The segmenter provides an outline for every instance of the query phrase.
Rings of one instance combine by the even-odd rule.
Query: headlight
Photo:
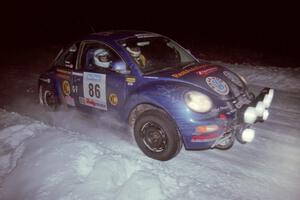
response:
[[[213,106],[213,104],[210,98],[206,95],[202,93],[195,91],[190,91],[186,93],[184,97],[186,105],[192,110],[196,112],[203,113],[207,112],[211,110]]]

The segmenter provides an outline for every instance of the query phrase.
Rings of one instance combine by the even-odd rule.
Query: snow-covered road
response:
[[[270,119],[266,122],[255,126],[257,136],[253,143],[243,145],[236,143],[234,147],[227,151],[212,150],[202,151],[187,151],[183,149],[178,156],[167,162],[160,162],[147,158],[136,146],[121,124],[107,116],[95,116],[88,120],[86,115],[73,110],[65,110],[54,113],[46,111],[37,104],[36,91],[36,86],[39,70],[15,66],[1,72],[0,98],[0,199],[7,200],[32,199],[59,199],[63,200],[76,199],[128,199],[132,200],[181,199],[279,199],[299,199],[300,193],[300,150],[299,146],[300,140],[300,69],[285,69],[257,66],[253,67],[245,65],[228,65],[228,67],[243,74],[251,84],[254,91],[258,91],[263,86],[269,86],[276,89],[275,98],[270,110]]]

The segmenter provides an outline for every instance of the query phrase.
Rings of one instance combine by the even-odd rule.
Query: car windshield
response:
[[[185,68],[185,67],[194,65],[199,62],[188,53],[188,52],[173,41],[167,38],[163,37],[147,37],[145,38],[131,38],[121,41],[121,45],[128,51],[132,58],[139,67],[144,74],[148,74],[175,69]]]

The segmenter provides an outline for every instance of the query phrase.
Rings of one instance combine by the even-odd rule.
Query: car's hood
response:
[[[193,66],[189,67],[185,69],[164,71],[155,73],[144,77],[156,77],[161,80],[166,80],[170,81],[183,82],[187,84],[192,85],[196,87],[218,96],[233,97],[239,95],[241,90],[245,88],[244,84],[238,76],[226,68],[224,67],[211,64],[207,63],[202,63],[204,64],[200,64]]]

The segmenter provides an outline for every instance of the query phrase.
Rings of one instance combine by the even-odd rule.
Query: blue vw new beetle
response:
[[[75,42],[66,48],[60,51],[49,70],[41,75],[39,79],[39,97],[40,103],[54,109],[61,105],[66,105],[87,111],[110,111],[119,113],[120,118],[127,122],[138,146],[146,155],[154,159],[165,161],[170,159],[179,153],[183,145],[188,150],[196,150],[212,148],[225,149],[232,147],[236,138],[241,143],[252,142],[256,132],[250,127],[255,123],[265,121],[269,114],[268,109],[271,104],[274,94],[274,90],[266,87],[256,96],[248,90],[245,79],[226,68],[198,60],[191,53],[169,38],[155,33],[140,31],[113,31],[93,34]]]

